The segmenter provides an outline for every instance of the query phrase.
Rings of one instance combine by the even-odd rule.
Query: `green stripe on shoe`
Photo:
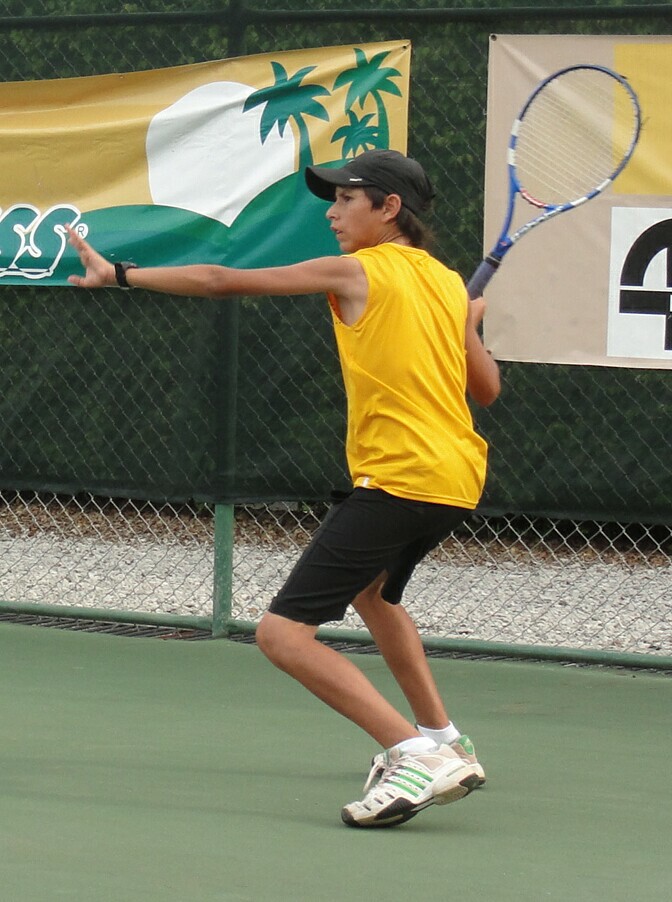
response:
[[[415,797],[419,797],[421,794],[424,788],[420,786],[417,790],[410,785],[398,781],[394,779],[389,779],[387,782],[392,785],[394,785],[403,790],[409,794]]]

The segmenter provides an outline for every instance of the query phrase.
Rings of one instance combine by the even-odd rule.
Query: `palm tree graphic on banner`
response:
[[[271,65],[275,76],[275,84],[257,91],[248,97],[243,108],[244,112],[262,104],[266,104],[261,120],[260,130],[261,142],[265,142],[273,127],[277,124],[281,137],[290,118],[295,121],[299,134],[299,169],[312,165],[313,160],[308,129],[303,116],[310,115],[328,122],[329,118],[327,111],[315,97],[329,95],[329,91],[321,85],[301,85],[302,80],[317,67],[313,66],[304,67],[290,77],[280,62],[272,61]]]
[[[390,51],[375,53],[369,61],[364,51],[354,48],[356,66],[345,70],[336,77],[333,87],[334,92],[349,85],[344,106],[349,121],[334,132],[331,142],[343,141],[343,158],[369,148],[388,148],[390,141],[388,116],[382,94],[386,93],[401,97],[401,91],[392,79],[402,77],[397,69],[381,66]],[[275,79],[275,83],[252,93],[245,102],[243,111],[265,104],[261,119],[260,136],[263,144],[276,124],[281,137],[290,119],[296,123],[299,136],[299,170],[313,164],[313,158],[309,132],[304,117],[311,116],[329,122],[329,113],[316,98],[329,96],[331,92],[322,85],[301,84],[316,66],[304,67],[291,76],[279,62],[272,60],[271,65]],[[357,102],[362,110],[369,97],[376,105],[376,114],[368,113],[359,119],[352,108]],[[377,124],[371,122],[377,114]]]
[[[354,157],[360,149],[364,151],[380,147],[378,128],[368,124],[374,117],[373,113],[368,114],[359,119],[352,110],[348,110],[349,124],[342,126],[335,131],[331,139],[332,143],[342,140],[343,144],[342,154],[344,158],[350,154]]]
[[[382,64],[390,51],[383,51],[374,55],[371,60],[367,60],[366,55],[360,48],[354,48],[356,66],[340,73],[334,83],[334,90],[349,84],[345,105],[346,112],[350,112],[357,101],[361,110],[370,95],[376,104],[378,116],[376,147],[389,148],[389,123],[386,109],[382,94],[387,93],[401,97],[401,91],[392,79],[402,75],[399,71],[390,67],[382,68]],[[355,130],[367,125],[365,121],[353,123]],[[346,151],[344,144],[344,156]]]

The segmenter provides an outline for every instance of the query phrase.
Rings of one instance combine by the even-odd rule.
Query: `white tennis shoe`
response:
[[[450,743],[450,747],[468,764],[472,765],[479,778],[479,786],[485,785],[486,780],[484,769],[477,759],[473,743],[469,737],[465,735],[461,735],[458,739]],[[389,762],[389,750],[386,750],[374,756],[371,762],[371,769],[367,780],[364,787],[364,792],[367,792],[376,779],[380,779]]]
[[[443,745],[431,751],[413,754],[403,754],[396,747],[384,752],[385,764],[382,774],[378,765],[373,765],[364,789],[366,794],[362,800],[350,803],[342,809],[341,816],[345,824],[355,827],[381,827],[394,826],[405,822],[422,810],[433,804],[443,805],[461,799],[478,786],[480,779],[475,769],[449,745]],[[378,782],[369,789],[378,775]]]

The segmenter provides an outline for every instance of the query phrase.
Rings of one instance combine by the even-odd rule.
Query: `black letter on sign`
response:
[[[664,220],[653,225],[638,237],[628,253],[622,270],[619,309],[621,313],[632,313],[666,316],[664,350],[672,350],[672,307],[671,303],[672,287],[672,220]],[[646,271],[653,258],[664,249],[666,253],[666,285],[669,290],[643,290],[643,284]]]

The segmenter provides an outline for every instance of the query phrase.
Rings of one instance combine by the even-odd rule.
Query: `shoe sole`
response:
[[[468,767],[472,768],[474,772],[478,778],[478,785],[476,788],[483,786],[486,782],[486,777],[482,766],[478,762],[468,761],[467,759],[463,759],[465,763]]]
[[[450,785],[443,791],[436,791],[432,800],[434,804],[443,805],[456,801],[464,797],[481,785],[481,779],[477,772],[473,772],[465,777],[456,785]]]
[[[359,828],[381,828],[397,826],[406,822],[428,807],[433,804],[444,805],[462,799],[480,785],[480,779],[477,773],[472,772],[456,784],[451,784],[444,790],[439,789],[432,797],[421,803],[415,804],[405,799],[397,799],[384,809],[365,821],[358,820],[344,807],[341,812],[342,821],[348,826]]]

